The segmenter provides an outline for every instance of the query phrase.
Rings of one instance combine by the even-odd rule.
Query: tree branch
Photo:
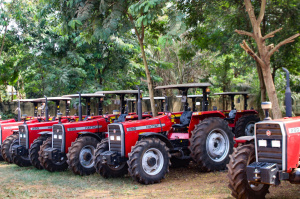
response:
[[[270,51],[269,50],[268,56],[271,57],[272,55],[273,54],[282,46],[288,43],[294,42],[294,39],[300,36],[300,33],[298,33],[286,39],[278,44]]]
[[[141,41],[140,35],[134,23],[134,20],[131,14],[128,13],[129,18],[133,25],[135,31],[138,39],[139,41],[140,43]]]
[[[245,4],[246,10],[248,13],[253,29],[254,28],[256,23],[257,23],[256,16],[255,16],[253,7],[251,3],[251,0],[244,0]]]
[[[253,33],[248,32],[243,30],[235,30],[235,32],[241,35],[246,35],[252,37],[254,36]]]
[[[267,40],[266,39],[274,37],[275,33],[276,33],[282,30],[282,28],[280,28],[276,30],[269,33],[263,37],[263,40]]]
[[[262,0],[261,5],[260,13],[257,19],[257,23],[260,24],[262,21],[264,17],[265,8],[266,4],[266,0]]]
[[[265,64],[264,63],[256,54],[248,45],[244,39],[242,44],[241,42],[240,45],[251,57],[253,57],[261,66]]]

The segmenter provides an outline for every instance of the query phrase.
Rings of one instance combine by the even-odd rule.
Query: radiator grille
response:
[[[115,151],[121,153],[121,140],[123,139],[117,140],[117,136],[119,136],[121,139],[121,126],[119,125],[110,124],[109,126],[108,124],[109,134],[109,141],[110,151]],[[113,141],[111,138],[112,136],[114,139]]]
[[[56,148],[61,150],[63,153],[64,149],[63,145],[64,139],[64,134],[63,125],[53,125],[53,129],[52,144],[52,148]]]
[[[26,147],[28,150],[28,147],[26,143],[28,143],[28,138],[29,140],[28,135],[29,135],[28,133],[27,126],[25,125],[20,125],[19,128],[19,145]]]
[[[282,144],[283,146],[282,139],[282,133],[279,124],[267,124],[264,123],[260,124],[256,124],[257,153],[258,161],[259,162],[277,163],[279,169],[282,169]],[[257,144],[259,140],[266,140],[267,144],[267,146],[265,147],[261,147]],[[280,147],[272,147],[272,140],[276,140],[280,141]],[[267,136],[267,132],[268,130],[271,134],[272,135]]]

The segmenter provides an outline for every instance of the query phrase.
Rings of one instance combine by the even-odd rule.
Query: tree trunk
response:
[[[155,106],[154,95],[153,85],[151,79],[150,73],[147,62],[144,49],[143,42],[139,40],[139,42],[142,54],[143,60],[143,61],[145,68],[147,79],[149,93],[151,108],[152,114],[154,118],[157,115],[156,112]]]
[[[1,57],[4,45],[6,33],[7,31],[7,29],[8,25],[7,27],[6,25],[5,30],[2,41],[0,53],[0,57]]]
[[[266,92],[266,88],[265,83],[263,77],[262,70],[258,62],[256,62],[256,64],[258,75],[259,80],[260,84],[261,98],[261,102],[267,101]]]
[[[264,79],[264,80],[266,87],[269,99],[272,103],[272,108],[273,118],[276,119],[281,118],[282,116],[282,115],[278,101],[278,100],[277,96],[276,91],[272,77],[272,76],[271,72],[270,67],[262,67],[262,71]]]

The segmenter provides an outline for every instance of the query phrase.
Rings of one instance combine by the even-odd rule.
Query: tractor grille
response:
[[[64,152],[64,136],[65,138],[64,132],[63,125],[53,125],[53,131],[52,144],[52,148],[56,148],[62,150],[60,151]]]
[[[277,163],[279,169],[282,169],[282,147],[283,143],[281,130],[279,124],[269,123],[262,123],[260,124],[256,124],[257,153],[258,161],[259,162]],[[280,142],[280,147],[272,147],[272,143],[273,139]],[[266,146],[259,146],[259,143],[258,145],[259,140],[266,140]],[[271,132],[271,135],[267,136],[267,131]]]
[[[26,147],[28,150],[28,147],[26,143],[28,143],[28,134],[29,136],[28,132],[27,127],[26,125],[20,125],[19,128],[19,144],[22,146]]]
[[[108,124],[109,141],[110,151],[115,151],[121,153],[122,143],[122,139],[121,130],[122,126],[121,125],[111,124],[109,126]],[[117,140],[117,137],[121,138],[119,139],[121,140]]]

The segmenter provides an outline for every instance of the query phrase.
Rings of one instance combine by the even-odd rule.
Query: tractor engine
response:
[[[247,166],[247,180],[252,183],[259,183],[273,185],[279,185],[281,180],[289,180],[291,183],[300,184],[300,170],[299,166],[300,148],[300,117],[295,117],[293,118],[286,118],[275,120],[264,121],[255,124],[255,149],[256,161]]]

